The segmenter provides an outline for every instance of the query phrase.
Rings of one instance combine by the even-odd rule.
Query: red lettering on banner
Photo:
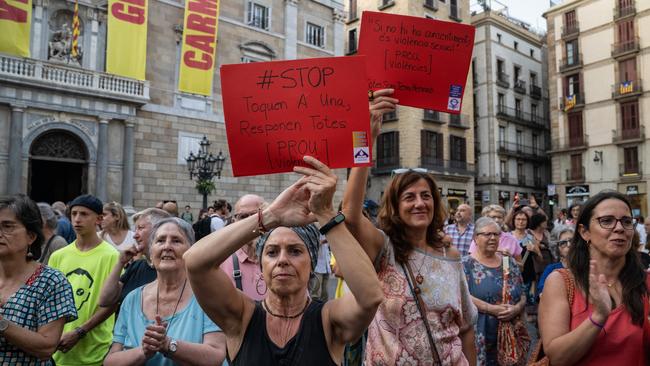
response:
[[[120,20],[131,23],[140,25],[145,22],[145,0],[120,0],[114,3],[111,7],[111,12],[114,17]]]
[[[188,29],[196,30],[200,32],[214,35],[216,32],[216,19],[209,17],[203,17],[197,14],[189,14],[187,20],[187,25]]]
[[[196,55],[196,51],[187,51],[184,55],[184,62],[187,66],[192,68],[204,70],[208,70],[212,68],[212,59],[211,54],[201,53],[201,60],[195,60]]]
[[[26,23],[28,14],[27,11],[21,9],[13,6],[9,4],[6,0],[0,0],[0,20],[8,20],[13,21],[19,23]],[[16,2],[27,4],[27,0],[16,0]]]
[[[217,2],[213,0],[197,0],[195,1],[191,1],[188,5],[189,11],[193,12],[197,12],[209,16],[216,17],[217,7]]]

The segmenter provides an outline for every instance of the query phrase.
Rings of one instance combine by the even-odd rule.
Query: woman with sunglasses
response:
[[[439,191],[432,174],[410,170],[395,175],[388,185],[383,196],[378,217],[379,230],[362,214],[363,202],[369,168],[351,168],[343,200],[343,211],[346,217],[346,224],[375,266],[385,298],[368,329],[368,339],[365,356],[365,365],[396,365],[400,364],[427,365],[476,365],[476,348],[474,342],[474,325],[477,315],[476,307],[472,303],[458,251],[444,244],[442,231],[445,215]],[[371,119],[371,135],[373,142],[379,133],[383,113],[394,110],[398,101],[391,97],[392,89],[376,90],[370,103]]]
[[[539,324],[544,351],[553,365],[644,365],[650,348],[649,334],[644,334],[644,326],[648,328],[648,278],[631,243],[635,231],[631,206],[625,195],[615,191],[603,191],[590,198],[584,205],[576,223],[576,229],[567,258],[568,271],[561,273],[555,271],[548,276],[541,301]],[[573,300],[570,304],[568,297],[573,292]],[[575,290],[570,292],[571,284],[575,284]]]
[[[546,279],[554,270],[568,267],[567,266],[567,257],[573,236],[575,231],[572,226],[561,226],[555,228],[551,234],[556,239],[555,244],[553,247],[554,255],[558,260],[558,262],[552,263],[547,266],[540,277],[537,288],[538,295],[541,296]]]

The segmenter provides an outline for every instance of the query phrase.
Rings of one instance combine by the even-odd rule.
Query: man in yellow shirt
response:
[[[78,315],[78,319],[65,325],[57,351],[53,357],[57,366],[74,366],[101,365],[111,343],[115,306],[106,308],[97,306],[102,286],[119,257],[119,253],[113,246],[99,238],[96,232],[96,226],[102,221],[102,201],[91,195],[81,195],[70,203],[71,221],[78,239],[67,246],[53,253],[49,261],[50,266],[63,272],[72,286]]]

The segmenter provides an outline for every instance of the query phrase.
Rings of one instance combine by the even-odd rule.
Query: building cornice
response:
[[[471,23],[473,26],[478,27],[487,24],[493,24],[502,27],[506,31],[514,33],[521,38],[536,46],[542,48],[543,40],[546,36],[541,36],[513,24],[504,19],[500,16],[498,14],[487,11],[482,13],[472,16]]]

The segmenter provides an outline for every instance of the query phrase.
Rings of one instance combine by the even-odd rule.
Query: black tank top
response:
[[[250,322],[247,328],[239,352],[232,362],[228,354],[228,361],[231,366],[298,366],[302,365],[315,366],[329,366],[337,364],[331,359],[325,338],[321,313],[324,303],[314,300],[305,311],[299,328],[295,336],[286,344],[284,348],[280,348],[274,344],[267,333],[266,324],[266,313],[261,304],[257,302]]]

